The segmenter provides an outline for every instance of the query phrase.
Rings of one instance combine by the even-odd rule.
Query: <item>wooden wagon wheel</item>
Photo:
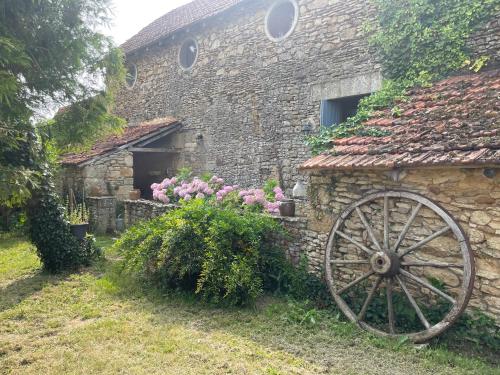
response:
[[[442,333],[453,324],[465,309],[472,292],[474,280],[474,258],[468,241],[460,225],[440,205],[421,195],[404,191],[381,191],[369,195],[349,206],[340,216],[330,233],[325,256],[326,279],[330,290],[336,302],[345,315],[362,328],[379,335],[395,337],[406,336],[415,343],[424,342]],[[434,256],[423,260],[414,259],[420,251],[428,251],[431,241],[441,238],[456,245],[447,250],[452,251],[455,247],[457,262],[436,261]],[[398,297],[414,310],[423,330],[404,333],[404,328],[398,327],[398,317],[395,313],[394,296],[398,292]],[[438,322],[430,323],[414,297],[417,292],[422,294],[429,302],[443,299],[451,305],[449,310]],[[451,272],[458,277],[454,293],[435,286],[425,276],[426,269],[432,272]],[[375,296],[383,301],[387,322],[382,325],[370,323],[366,317]],[[419,221],[420,228],[430,231],[418,236],[412,235],[411,240],[407,238],[416,221]],[[361,289],[363,294],[357,306],[349,296],[353,289]],[[426,219],[421,216],[436,216],[431,223],[437,227],[429,228],[425,226]],[[406,207],[406,213],[403,221],[401,212],[392,212],[401,207]],[[347,273],[347,280],[334,277],[334,273]],[[400,222],[396,225],[391,218],[397,214]],[[361,232],[361,236],[353,234],[354,228],[358,228],[357,233]]]

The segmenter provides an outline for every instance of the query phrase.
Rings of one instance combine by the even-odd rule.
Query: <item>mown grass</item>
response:
[[[440,348],[417,348],[406,343],[382,339],[368,335],[328,311],[309,311],[301,304],[272,297],[263,298],[253,309],[220,309],[175,293],[163,294],[144,286],[119,272],[119,257],[107,250],[107,259],[79,273],[54,276],[44,274],[32,247],[23,240],[5,236],[0,238],[0,374],[255,374],[500,374],[500,370],[478,359],[458,355]],[[99,239],[100,244],[109,247],[111,239]]]

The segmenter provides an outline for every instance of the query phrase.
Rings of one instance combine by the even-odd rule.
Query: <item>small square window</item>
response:
[[[358,95],[356,96],[346,97],[344,98],[323,100],[321,101],[320,116],[320,120],[321,126],[329,127],[335,125],[339,124],[345,121],[356,114],[359,103],[361,99],[368,95]]]

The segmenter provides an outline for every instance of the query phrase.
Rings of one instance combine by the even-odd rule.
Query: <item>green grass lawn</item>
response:
[[[500,374],[499,370],[482,361],[436,348],[417,348],[408,344],[375,338],[340,320],[327,311],[316,313],[317,323],[313,325],[302,322],[300,308],[281,299],[268,297],[261,300],[254,309],[218,309],[179,295],[161,295],[153,290],[147,290],[129,278],[119,274],[119,258],[108,250],[106,254],[107,260],[79,273],[56,276],[46,275],[40,271],[40,264],[32,247],[24,240],[3,235],[0,239],[0,374],[218,374]],[[100,240],[102,247],[109,247],[111,240],[105,238]]]

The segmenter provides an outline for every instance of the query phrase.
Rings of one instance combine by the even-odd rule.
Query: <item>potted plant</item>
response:
[[[89,229],[89,211],[84,201],[78,205],[72,190],[70,192],[70,196],[67,200],[67,218],[70,224],[70,228],[71,232],[78,240],[83,241]]]

